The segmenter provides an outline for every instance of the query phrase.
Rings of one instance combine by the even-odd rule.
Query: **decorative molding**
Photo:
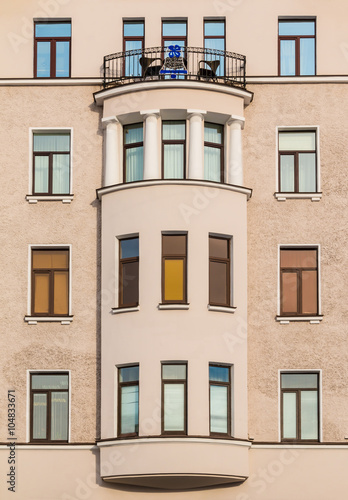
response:
[[[322,197],[322,193],[321,192],[315,193],[283,193],[277,192],[273,194],[278,201],[285,201],[288,199],[309,199],[313,202],[318,201],[320,201]]]
[[[223,312],[228,313],[233,313],[236,311],[236,307],[218,306],[208,304],[208,306],[207,306],[209,311]]]
[[[133,307],[115,307],[111,309],[112,313],[113,314],[117,314],[131,312],[139,311],[140,309],[140,305]]]
[[[291,322],[308,322],[311,324],[318,324],[322,321],[323,317],[321,314],[317,316],[276,316],[275,320],[281,323],[279,324],[288,324]]]
[[[70,325],[70,324],[73,320],[73,316],[55,317],[43,317],[29,316],[25,316],[24,319],[28,324],[29,325],[36,325],[37,323],[44,322],[59,322],[63,325]]]
[[[30,203],[28,204],[35,204],[40,201],[62,201],[63,204],[70,204],[73,199],[74,195],[54,195],[50,196],[50,195],[45,196],[44,194],[43,196],[37,195],[26,195],[25,199]]]
[[[164,304],[160,303],[159,305],[158,303],[158,309],[161,310],[188,310],[189,308],[189,304]]]

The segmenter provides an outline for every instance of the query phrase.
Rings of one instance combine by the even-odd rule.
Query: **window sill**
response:
[[[113,314],[117,314],[131,312],[139,311],[140,310],[140,306],[138,305],[139,306],[123,307],[116,307],[111,309],[112,313]]]
[[[24,319],[28,324],[29,325],[35,325],[40,322],[59,322],[63,325],[70,325],[73,319],[73,316],[52,317],[41,317],[29,316],[25,316]]]
[[[224,312],[229,313],[233,313],[236,311],[236,307],[226,306],[221,306],[209,305],[208,303],[208,307],[207,305],[209,311]]]
[[[291,322],[300,322],[298,321],[304,322],[308,322],[311,324],[318,324],[322,321],[323,317],[322,315],[317,315],[319,316],[276,316],[275,320],[281,323],[279,324],[288,324]]]
[[[165,304],[161,303],[159,304],[158,305],[158,309],[161,310],[188,310],[189,308],[189,304],[177,303]]]
[[[321,192],[315,193],[286,193],[276,192],[274,195],[278,202],[279,201],[285,201],[288,199],[309,199],[312,201],[318,201],[322,198],[322,194]]]
[[[26,200],[31,204],[35,204],[39,201],[62,201],[62,203],[66,204],[70,204],[73,199],[73,195],[26,195]]]

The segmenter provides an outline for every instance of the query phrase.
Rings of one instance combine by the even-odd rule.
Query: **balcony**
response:
[[[104,57],[103,72],[103,78],[104,88],[145,81],[190,80],[214,83],[245,89],[246,83],[245,79],[246,57],[236,53],[218,50],[193,47],[181,47],[177,45],[172,45],[168,47],[158,47],[133,50],[111,54]]]

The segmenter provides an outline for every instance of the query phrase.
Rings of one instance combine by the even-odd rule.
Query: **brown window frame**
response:
[[[299,316],[306,317],[317,316],[319,313],[319,262],[318,247],[313,246],[305,247],[291,247],[281,246],[280,249],[279,261],[280,271],[280,316],[295,316],[295,317]],[[316,300],[317,309],[315,313],[306,314],[302,313],[302,271],[316,271],[317,275]],[[281,267],[281,254],[282,250],[287,251],[300,251],[307,250],[316,252],[316,267],[311,266],[307,267]],[[296,274],[297,278],[296,283],[297,281],[297,311],[293,313],[287,312],[283,312],[283,289],[282,285],[283,281],[282,277],[283,273],[291,273]]]
[[[209,234],[209,243],[211,239],[215,239],[222,240],[227,242],[228,254],[228,258],[216,257],[210,255],[210,248],[209,251],[209,305],[219,306],[226,307],[231,307],[231,248],[232,238],[230,237],[221,236],[213,234]],[[226,296],[227,294],[226,301],[223,303],[215,302],[211,300],[211,290],[210,271],[210,267],[212,262],[224,263],[227,265],[226,270],[226,279],[227,287]]]
[[[308,18],[291,18],[287,19],[283,18],[278,19],[278,76],[287,76],[291,77],[298,76],[315,76],[317,73],[317,58],[316,41],[317,35],[316,24],[316,18],[312,17]],[[301,56],[300,52],[300,47],[301,39],[314,39],[314,75],[301,75],[300,70],[300,60]],[[295,41],[295,75],[281,75],[281,40],[290,40]],[[279,35],[279,27],[282,22],[292,23],[309,22],[314,22],[314,35]]]
[[[133,257],[123,258],[121,256],[121,246],[123,241],[128,240],[139,240],[139,236],[136,236],[128,238],[123,238],[119,240],[119,307],[122,308],[131,307],[135,307],[139,305],[139,251],[137,257]],[[123,275],[123,268],[124,264],[134,263],[138,262],[138,275],[137,277],[138,285],[137,301],[133,303],[125,303],[123,297],[124,290]]]
[[[294,443],[299,442],[303,443],[305,442],[309,443],[320,442],[320,374],[317,372],[312,372],[308,371],[302,372],[289,372],[283,371],[280,373],[281,407],[281,442],[290,442]],[[307,391],[314,391],[315,389],[317,392],[317,407],[318,425],[317,429],[318,437],[317,439],[301,439],[301,393]],[[283,401],[283,397],[284,393],[296,393],[296,438],[292,439],[283,437],[284,431],[284,422]],[[282,376],[287,374],[315,375],[317,376],[317,388],[296,388],[282,389]]]
[[[143,128],[145,123],[141,122],[136,122],[138,123],[134,123],[128,124],[123,127],[123,181],[124,183],[135,182],[139,182],[139,180],[133,181],[127,181],[127,172],[126,155],[126,151],[129,149],[144,147],[144,131],[143,134],[143,141],[135,143],[132,143],[126,144],[125,139],[125,132],[128,126],[129,125],[141,125]],[[144,163],[143,165],[143,174],[144,172]]]
[[[225,182],[224,167],[224,126],[221,124],[210,122],[204,122],[204,126],[209,124],[212,125],[217,125],[221,127],[222,134],[221,140],[221,144],[204,141],[204,147],[210,147],[215,148],[220,150],[220,180],[218,181],[208,181],[211,182],[216,182],[223,183]]]
[[[228,368],[229,378],[229,382],[222,382],[211,380],[209,375],[209,428],[210,436],[215,437],[219,437],[224,436],[231,437],[232,418],[231,405],[231,392],[232,388],[231,379],[231,365],[228,365],[216,363],[209,363],[209,367],[219,367]],[[227,387],[227,432],[225,433],[212,432],[211,429],[211,386],[218,386]]]
[[[69,438],[69,411],[70,413],[69,396],[70,378],[68,372],[31,372],[30,375],[30,443],[67,443]],[[51,394],[54,392],[64,392],[68,393],[68,413],[67,418],[68,440],[53,440],[47,437],[46,439],[33,439],[33,428],[34,420],[33,416],[34,412],[34,394],[47,394],[47,403],[46,426],[47,436],[51,436]],[[32,389],[32,377],[39,375],[68,375],[68,389]]]
[[[161,365],[161,435],[166,436],[180,436],[187,435],[187,389],[188,367],[188,362],[181,362],[162,362]],[[164,426],[164,389],[165,385],[170,385],[173,384],[182,384],[184,387],[184,431],[165,431]],[[186,379],[165,379],[163,376],[163,366],[167,366],[170,365],[180,365],[186,367]]]
[[[121,437],[134,437],[139,435],[139,388],[140,390],[139,383],[139,374],[137,380],[126,382],[121,382],[120,379],[121,374],[121,370],[125,368],[133,368],[138,367],[139,370],[139,364],[135,363],[136,364],[132,364],[118,367],[118,374],[117,378],[118,382],[117,408],[117,435]],[[121,398],[122,394],[122,387],[129,387],[131,386],[138,387],[138,431],[131,433],[121,433],[121,418],[122,402]]]
[[[186,121],[184,120],[163,120],[162,123],[162,169],[161,167],[162,173],[162,179],[171,179],[168,177],[164,178],[164,146],[168,144],[179,144],[183,145],[183,177],[179,179],[186,179],[186,139],[187,135],[186,130]],[[173,122],[173,121],[177,122],[181,122],[184,123],[185,129],[185,137],[184,139],[176,140],[167,140],[163,139],[163,125],[168,122]]]
[[[127,52],[126,46],[127,42],[132,41],[140,41],[141,43],[141,49],[139,49],[143,52],[145,47],[145,21],[144,19],[140,19],[136,18],[138,19],[124,19],[123,22],[123,52]],[[144,34],[141,36],[126,36],[124,33],[124,29],[126,24],[136,24],[143,25],[143,32]],[[126,76],[126,61],[124,59],[123,70],[123,76]],[[141,65],[140,67],[140,77],[141,75]]]
[[[56,78],[58,79],[63,78],[71,78],[71,37],[59,37],[55,36],[49,37],[40,37],[36,36],[36,26],[40,24],[72,24],[70,20],[62,21],[55,21],[53,18],[48,21],[34,21],[34,78],[43,79],[51,78],[49,79]],[[37,75],[37,46],[38,42],[50,42],[50,76],[45,77],[41,77]],[[60,77],[56,75],[56,42],[69,42],[69,75],[67,76]]]
[[[70,249],[66,247],[32,247],[31,252],[31,316],[36,317],[64,317],[70,315]],[[68,292],[67,298],[68,310],[66,314],[54,314],[54,273],[62,271],[67,272],[68,274]],[[35,250],[36,251],[48,252],[53,251],[66,252],[68,259],[68,268],[44,268],[36,270],[34,269],[33,258]],[[49,274],[49,295],[48,299],[49,309],[49,313],[35,313],[35,276],[40,274]]]
[[[187,233],[162,233],[162,274],[161,285],[162,291],[162,304],[187,304]],[[165,260],[183,260],[183,300],[165,300]],[[185,255],[173,254],[164,254],[163,247],[163,241],[164,237],[170,237],[173,236],[185,236]]]

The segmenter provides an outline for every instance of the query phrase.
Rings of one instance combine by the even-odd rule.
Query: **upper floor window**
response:
[[[186,137],[186,125],[185,121],[162,121],[162,168],[163,172],[162,174],[164,179],[172,179],[176,178],[181,179],[185,179]]]
[[[139,61],[141,57],[140,51],[144,49],[144,21],[140,20],[128,20],[123,22],[123,51],[127,51],[136,50],[139,52],[134,55],[129,55],[125,57],[124,66],[124,76],[141,76],[142,72],[141,65]]]
[[[162,365],[162,434],[187,434],[187,429],[187,365],[183,363],[178,364],[164,363]]]
[[[223,55],[209,54],[209,50],[216,50],[225,51],[225,20],[218,20],[210,19],[208,20],[204,20],[204,48],[208,50],[205,56],[205,60],[209,62],[214,62],[213,65],[203,62],[205,61],[200,62],[200,68],[204,69],[205,66],[207,72],[214,70],[214,76],[223,76],[225,73],[225,58]],[[210,76],[208,72],[206,76]]]
[[[66,21],[55,21],[45,22],[37,21],[35,24],[35,37],[34,60],[34,77],[56,78],[61,77],[70,77],[71,43],[71,23]]]
[[[315,19],[283,19],[279,21],[279,75],[284,76],[315,75],[316,71],[316,49],[315,45],[316,27]]]
[[[231,435],[231,392],[230,367],[221,365],[209,364],[210,406],[210,435],[220,434]]]
[[[231,240],[228,238],[213,236],[209,236],[209,305],[225,306],[230,307],[231,288],[230,279],[231,274],[230,265],[230,248]]]
[[[178,20],[167,20],[162,22],[162,46],[167,47],[170,45],[178,45],[181,47],[187,47],[187,22]]]
[[[126,307],[137,306],[139,302],[139,237],[122,239],[121,239],[119,243],[119,307]]]
[[[143,123],[139,123],[135,124],[124,126],[124,182],[129,182],[141,180],[143,179]]]
[[[187,234],[162,234],[162,303],[187,303],[187,271],[186,267],[187,243]]]
[[[70,133],[48,133],[33,133],[33,186],[32,193],[38,195],[61,195],[70,193]]]
[[[131,436],[138,435],[139,429],[139,365],[118,368],[118,435],[127,436]]]
[[[204,179],[219,182],[224,182],[224,178],[223,137],[223,126],[218,124],[209,123],[205,122],[204,127]]]
[[[281,373],[281,441],[319,441],[319,373],[299,373],[289,372],[287,373]]]

